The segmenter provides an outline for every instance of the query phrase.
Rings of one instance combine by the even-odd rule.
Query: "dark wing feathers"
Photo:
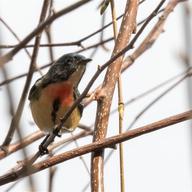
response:
[[[34,98],[34,99],[37,98],[38,98],[40,89],[38,88],[40,87],[36,85],[41,81],[43,77],[42,77],[38,79],[35,83],[30,90],[28,98],[30,100]]]
[[[74,88],[74,95],[75,101],[80,95],[80,94],[77,88]],[[84,107],[83,106],[81,103],[77,106],[78,108],[81,116],[82,116]]]

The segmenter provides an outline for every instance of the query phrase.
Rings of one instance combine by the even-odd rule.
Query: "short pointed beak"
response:
[[[83,58],[83,62],[87,63],[93,60],[89,58],[85,58],[84,60]]]
[[[85,58],[80,62],[84,65],[85,65],[89,62],[93,60],[92,59],[86,58]]]

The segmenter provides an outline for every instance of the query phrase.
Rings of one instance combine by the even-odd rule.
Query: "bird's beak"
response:
[[[83,58],[83,64],[87,64],[89,62],[93,60],[89,58],[85,58],[84,60]]]

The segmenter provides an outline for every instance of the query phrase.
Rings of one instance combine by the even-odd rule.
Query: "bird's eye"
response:
[[[69,58],[66,58],[65,62],[67,63],[71,63],[73,61]]]
[[[81,59],[77,56],[74,56],[74,58],[77,62],[78,61]]]

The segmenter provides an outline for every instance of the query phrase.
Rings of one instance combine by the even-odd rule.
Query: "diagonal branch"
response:
[[[21,139],[23,140],[21,142],[20,140],[12,144],[11,144],[7,147],[7,151],[6,152],[2,150],[0,152],[0,160],[9,155],[29,145],[35,141],[43,137],[44,135],[44,133],[40,131],[37,131],[33,133]]]
[[[24,73],[22,74],[21,74],[12,78],[8,79],[5,81],[0,82],[0,86],[2,86],[8,83],[10,83],[14,81],[15,80],[25,77],[27,74],[28,73]],[[111,37],[107,39],[102,41],[102,42],[97,43],[90,46],[82,49],[78,51],[75,52],[78,53],[79,53],[90,48],[97,47],[103,43],[105,43],[109,41],[113,40],[113,37]],[[125,58],[122,68],[123,68],[123,72],[128,66],[128,65],[132,64],[134,61],[130,59],[133,56],[129,56],[126,60]],[[65,43],[60,43],[62,44],[41,44],[40,46],[44,47],[45,45],[45,47],[53,45],[54,46],[65,46]],[[40,70],[48,67],[53,63],[49,63],[45,65],[44,65],[41,67],[39,67]],[[145,19],[143,20],[136,25],[138,26],[142,24],[147,20]],[[135,57],[135,61],[136,60],[138,56],[136,58],[136,54],[135,52],[139,53],[138,52],[140,51],[136,49],[136,50],[133,54]],[[147,50],[147,47],[144,51],[143,48],[139,56],[145,51]],[[77,41],[75,42],[82,42],[83,38]],[[162,12],[163,10],[163,9],[159,11],[158,10],[158,14]],[[34,47],[34,45],[33,45],[28,45],[32,47]],[[110,24],[106,25],[107,26],[112,23],[108,23]],[[118,16],[117,20],[119,18]],[[102,31],[101,28],[100,30]],[[156,40],[155,38],[154,41]],[[24,46],[27,47],[28,47],[28,46]],[[37,71],[36,69],[35,72]],[[121,16],[123,16],[122,14]],[[88,37],[87,35],[86,37]],[[0,47],[1,49],[1,45]],[[140,46],[139,47],[140,49]]]
[[[32,56],[30,64],[26,81],[24,87],[19,103],[18,107],[15,114],[12,119],[9,130],[4,141],[2,145],[2,147],[7,147],[10,143],[13,137],[15,131],[18,125],[23,111],[24,105],[28,92],[30,84],[32,79],[33,73],[36,67],[36,61],[38,53],[41,36],[41,34],[40,34],[36,37],[35,41],[35,45]],[[49,4],[49,0],[45,0],[43,6],[42,12],[40,17],[39,24],[41,24],[44,20],[46,16],[47,9]]]
[[[63,153],[56,155],[33,165],[32,166],[29,173],[23,170],[22,169],[22,173],[18,167],[13,168],[10,172],[1,176],[0,177],[0,185],[3,185],[14,181],[24,177],[38,172],[48,168],[54,165],[65,162],[66,161],[91,152],[102,150],[100,149],[111,147],[111,146],[143,135],[172,125],[192,119],[192,110],[181,113],[158,121],[132,130],[127,131],[121,134],[89,144],[83,146]]]
[[[38,34],[44,30],[47,25],[49,25],[58,18],[74,10],[87,3],[92,0],[81,0],[77,2],[56,13],[52,16],[47,19],[47,20],[43,22],[28,35],[13,49],[9,52],[1,57],[0,58],[0,67],[12,59],[18,52],[19,51],[32,39]]]

